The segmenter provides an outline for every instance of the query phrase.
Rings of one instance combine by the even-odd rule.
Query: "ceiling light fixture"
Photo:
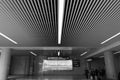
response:
[[[10,38],[4,34],[0,32],[0,35],[7,39],[15,44],[19,44],[17,42]]]
[[[116,54],[120,53],[120,51],[118,51],[112,54]]]
[[[116,37],[119,35],[120,35],[120,32],[116,34],[102,42],[99,44],[103,44]]]
[[[83,53],[82,52],[81,56],[85,55],[87,52],[87,51]]]
[[[105,56],[101,56],[98,58],[103,58]]]
[[[30,52],[32,55],[36,56],[38,55],[33,52]]]
[[[58,4],[59,6],[59,10],[58,17],[59,15],[58,20],[58,44],[61,44],[62,31],[63,19],[63,17],[64,13],[63,15],[64,11],[64,1],[66,0],[59,0],[59,4]]]
[[[58,56],[60,56],[60,51],[58,51]]]

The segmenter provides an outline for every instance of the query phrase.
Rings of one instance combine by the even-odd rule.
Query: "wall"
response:
[[[117,55],[114,55],[115,64],[117,75],[120,71],[120,54],[115,54]]]
[[[28,71],[29,67],[29,63],[28,65],[29,61],[28,63],[29,59],[29,56],[12,56],[11,59],[10,71],[10,75],[27,75],[29,70]]]
[[[13,75],[29,75],[27,74],[31,75],[29,74],[33,75],[31,74],[38,75],[44,74],[49,75],[51,74],[54,75],[52,74],[57,75],[84,75],[84,71],[86,66],[86,64],[85,60],[80,57],[80,54],[79,56],[74,54],[77,52],[67,51],[62,51],[65,53],[61,55],[63,56],[67,56],[72,55],[70,56],[72,60],[73,59],[78,58],[76,59],[80,60],[80,67],[74,67],[72,71],[56,71],[42,72],[42,65],[43,59],[48,59],[45,57],[49,56],[53,56],[53,52],[55,57],[56,55],[56,51],[52,52],[54,51],[47,51],[47,50],[42,52],[37,56],[33,56],[27,55],[29,56],[21,55],[15,56],[15,55],[12,57],[10,70],[10,74]]]
[[[92,59],[94,60],[90,62],[91,66],[91,68],[96,69],[100,69],[98,68],[103,69],[105,68],[104,58],[95,58],[97,59]]]

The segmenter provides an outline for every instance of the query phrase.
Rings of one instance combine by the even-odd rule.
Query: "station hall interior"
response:
[[[120,80],[120,0],[0,0],[0,80]]]

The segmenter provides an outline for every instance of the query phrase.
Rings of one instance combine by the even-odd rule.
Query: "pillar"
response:
[[[0,80],[7,80],[7,77],[9,69],[10,57],[10,49],[8,48],[2,48],[0,55]]]
[[[112,52],[108,51],[106,52],[104,52],[105,65],[106,69],[106,75],[108,79],[116,80],[117,78],[115,69],[114,58],[114,54],[113,56]]]

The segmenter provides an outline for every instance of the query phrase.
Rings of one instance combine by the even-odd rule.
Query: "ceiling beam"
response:
[[[106,51],[109,50],[110,50],[116,47],[120,46],[120,41],[118,41],[116,42],[111,44],[107,46],[103,47],[92,53],[86,56],[85,58],[88,58],[96,55]]]
[[[10,48],[16,50],[72,50],[74,48],[70,47],[0,47],[1,49],[4,48]]]

